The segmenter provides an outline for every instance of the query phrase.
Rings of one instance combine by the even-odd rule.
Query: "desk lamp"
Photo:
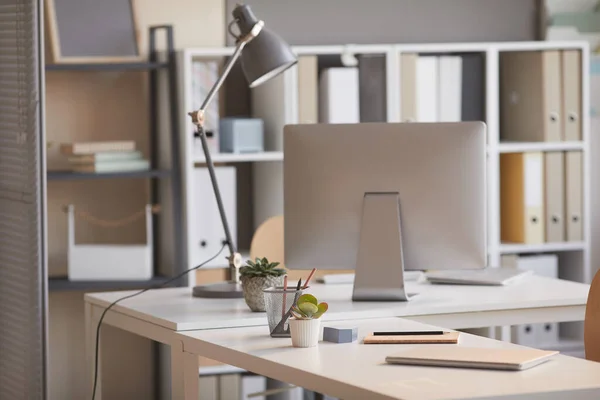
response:
[[[296,63],[297,61],[288,44],[275,33],[264,27],[264,22],[256,18],[249,6],[238,4],[232,12],[234,19],[228,26],[229,33],[236,38],[236,48],[225,66],[222,74],[213,86],[199,109],[189,114],[197,128],[197,133],[200,138],[209,174],[226,238],[229,254],[228,260],[231,277],[229,282],[193,287],[193,297],[218,298],[242,298],[243,294],[239,280],[239,269],[242,263],[242,258],[232,239],[219,188],[214,169],[214,165],[210,154],[204,129],[204,112],[226,79],[236,61],[241,57],[242,69],[250,88],[256,87],[276,76]],[[240,32],[237,36],[231,29],[235,22]]]

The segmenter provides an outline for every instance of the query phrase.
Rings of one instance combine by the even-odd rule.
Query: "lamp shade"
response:
[[[254,38],[245,46],[241,56],[242,69],[250,87],[256,87],[281,73],[290,67],[296,64],[297,60],[290,47],[281,37],[267,28],[263,27],[255,38]],[[232,13],[237,23],[242,37],[250,33],[255,24],[259,22],[247,5],[240,5],[235,8]]]

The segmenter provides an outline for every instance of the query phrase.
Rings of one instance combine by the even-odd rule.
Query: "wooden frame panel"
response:
[[[139,62],[145,59],[141,54],[140,45],[140,34],[138,26],[136,11],[136,0],[129,0],[131,8],[132,21],[136,53],[129,56],[64,56],[61,46],[55,0],[46,0],[45,15],[45,34],[46,32],[47,63],[107,63]]]

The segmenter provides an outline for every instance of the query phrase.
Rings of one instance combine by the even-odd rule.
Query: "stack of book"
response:
[[[105,141],[101,142],[85,142],[61,144],[61,153],[68,157],[71,171],[83,173],[98,173],[121,172],[142,171],[147,170],[151,167],[149,161],[143,158],[141,152],[136,149],[135,142],[131,141]]]

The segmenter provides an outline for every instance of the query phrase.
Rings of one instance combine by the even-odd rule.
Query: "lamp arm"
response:
[[[199,112],[203,113],[214,98],[215,94],[218,92],[229,75],[233,66],[238,59],[241,55],[243,49],[248,42],[246,41],[240,41],[237,45],[232,55],[229,59],[225,66],[221,75],[211,89],[208,94],[198,111]]]
[[[239,283],[239,269],[242,263],[242,255],[238,253],[233,240],[223,205],[222,198],[217,179],[204,128],[204,112],[224,82],[241,53],[244,47],[247,42],[241,41],[237,45],[233,54],[225,66],[223,72],[211,89],[199,110],[189,113],[192,118],[193,123],[197,125],[197,133],[200,138],[205,158],[206,163],[217,204],[229,251],[229,257],[228,257],[231,279],[232,282]]]
[[[225,66],[222,73],[209,92],[198,111],[188,113],[196,125],[203,125],[204,121],[204,112],[229,75],[233,66],[241,55],[242,51],[247,44],[259,34],[264,26],[264,21],[258,21],[247,34],[238,38],[236,47],[232,55]]]
[[[205,158],[206,163],[217,204],[227,243],[230,254],[228,258],[232,283],[239,283],[239,269],[242,264],[242,259],[241,255],[237,250],[232,238],[224,208],[220,191],[216,177],[214,165],[209,149],[204,126],[204,117],[205,111],[208,106],[222,86],[224,82],[229,75],[233,66],[240,57],[245,46],[260,33],[264,25],[264,21],[259,21],[243,36],[238,37],[236,48],[226,64],[222,73],[213,86],[199,109],[189,113],[193,123],[197,126],[197,132],[200,138]]]

